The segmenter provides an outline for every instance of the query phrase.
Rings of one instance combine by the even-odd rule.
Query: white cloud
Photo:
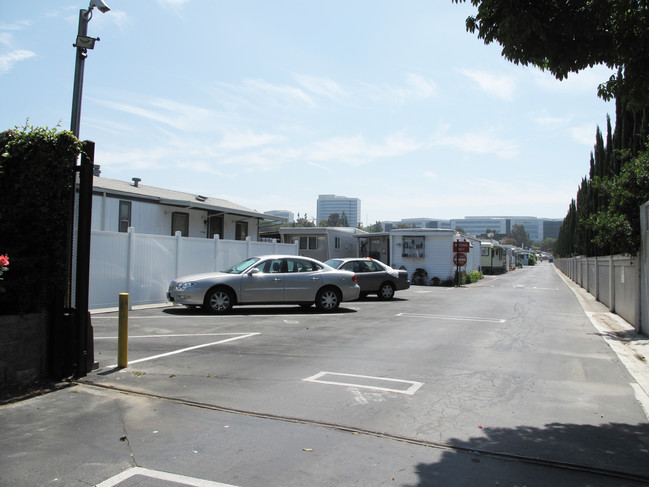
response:
[[[423,147],[423,144],[411,138],[399,134],[388,136],[382,143],[373,143],[368,141],[361,135],[350,137],[335,137],[317,142],[304,149],[304,157],[309,161],[330,161],[334,163],[347,163],[358,166],[379,158],[400,156],[417,150]]]
[[[280,135],[265,134],[254,134],[250,132],[240,133],[242,132],[229,132],[224,135],[222,142],[218,146],[224,149],[233,149],[233,150],[260,146],[280,142],[286,138]]]
[[[462,70],[461,73],[468,77],[478,84],[481,90],[490,95],[508,101],[512,101],[514,98],[514,94],[516,87],[515,79],[510,76],[502,75],[496,75],[485,71],[473,70]]]
[[[175,13],[180,16],[183,6],[189,2],[188,0],[158,0],[158,2],[162,7]]]
[[[158,98],[149,102],[147,106],[136,106],[135,104],[124,102],[118,102],[101,99],[94,99],[95,102],[116,110],[170,126],[178,130],[192,132],[198,127],[205,129],[214,114],[210,110],[200,107],[181,103],[167,99]]]
[[[472,132],[456,135],[448,135],[446,129],[442,129],[438,133],[434,135],[431,141],[431,146],[448,146],[453,147],[463,152],[482,154],[487,154],[492,153],[504,159],[510,159],[516,157],[520,151],[519,147],[514,141],[501,138],[491,128],[482,132]]]
[[[296,75],[296,78],[299,84],[303,86],[306,90],[316,95],[325,97],[333,101],[339,101],[346,97],[347,93],[335,81],[325,78],[321,78],[305,75]]]
[[[0,45],[10,46],[12,42],[13,38],[12,34],[8,33],[0,32]]]
[[[545,114],[534,117],[533,120],[534,122],[540,125],[547,126],[554,126],[558,127],[570,122],[570,118],[562,117],[555,117]]]
[[[285,85],[278,85],[267,82],[263,80],[258,80],[248,79],[243,82],[246,87],[262,93],[265,97],[269,97],[282,102],[296,100],[311,106],[316,106],[311,96],[301,89]]]
[[[436,83],[420,75],[410,73],[405,76],[404,85],[396,87],[392,86],[379,86],[368,83],[362,83],[370,99],[377,101],[386,101],[400,105],[412,100],[418,100],[430,98],[436,95],[438,91]]]
[[[27,20],[20,20],[10,24],[2,23],[0,25],[0,30],[8,30],[13,31],[22,30],[30,26],[31,22]]]
[[[17,50],[6,54],[0,55],[0,74],[6,73],[10,71],[14,66],[18,62],[22,61],[36,57],[36,55],[33,51],[27,50]]]
[[[423,76],[415,74],[409,74],[406,79],[406,84],[409,89],[404,90],[404,95],[415,98],[429,98],[437,94],[437,85],[433,82],[424,78]]]

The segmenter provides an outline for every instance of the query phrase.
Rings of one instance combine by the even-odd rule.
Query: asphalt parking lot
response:
[[[631,346],[593,325],[592,314],[607,313],[595,303],[583,303],[550,265],[541,265],[461,288],[413,287],[387,302],[372,297],[344,304],[333,315],[295,306],[241,306],[228,316],[214,316],[195,310],[169,306],[134,310],[129,315],[129,367],[117,369],[117,312],[92,315],[98,369],[73,388],[0,410],[0,422],[14,441],[0,440],[0,452],[13,452],[2,461],[3,485],[20,485],[20,470],[12,465],[35,457],[29,446],[38,439],[40,452],[57,439],[80,450],[72,468],[61,451],[39,457],[44,470],[38,479],[58,478],[63,486],[77,480],[96,485],[226,485],[245,487],[272,485],[558,485],[641,485],[648,481],[649,426],[642,393],[647,387],[645,379],[627,367],[627,360],[641,352],[646,340],[634,340],[635,351],[625,358],[613,348]],[[19,426],[26,416],[31,419],[29,435]]]

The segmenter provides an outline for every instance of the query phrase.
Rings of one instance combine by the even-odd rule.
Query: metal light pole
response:
[[[71,230],[69,239],[70,277],[69,294],[67,308],[68,321],[72,321],[71,347],[73,352],[67,359],[65,368],[73,372],[74,377],[82,377],[94,367],[94,356],[93,333],[88,305],[91,223],[93,174],[95,145],[93,141],[84,141],[80,164],[76,166],[78,190],[75,195],[72,210],[76,207],[77,219],[76,224],[71,220]],[[103,13],[111,10],[102,0],[91,0],[88,9],[79,11],[78,33],[75,44],[76,56],[71,121],[71,130],[75,137],[79,138],[80,120],[84,67],[88,49],[93,49],[95,42],[100,39],[87,36],[87,27],[95,7]],[[73,254],[77,258],[72,261]],[[68,302],[73,299],[73,303]]]
[[[74,78],[72,108],[71,119],[71,131],[77,138],[79,135],[81,104],[83,85],[84,67],[88,49],[94,49],[95,42],[101,39],[87,36],[87,29],[88,23],[92,17],[92,10],[96,6],[103,14],[111,9],[101,0],[91,0],[88,9],[81,9],[79,13],[78,35],[74,47],[76,47],[75,78]]]

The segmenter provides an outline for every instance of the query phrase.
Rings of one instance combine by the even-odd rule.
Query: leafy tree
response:
[[[609,249],[612,254],[635,254],[639,250],[641,241],[639,207],[649,199],[649,139],[647,149],[632,159],[624,165],[618,177],[596,177],[592,184],[606,196],[608,205],[591,214],[585,221],[585,225],[592,233],[594,242],[601,248]]]
[[[516,245],[520,247],[529,247],[531,242],[529,234],[525,229],[524,225],[520,225],[515,224],[512,227],[510,232],[508,236],[516,241]]]
[[[557,239],[555,238],[549,237],[545,237],[540,243],[540,249],[545,252],[547,252],[553,250],[555,246]]]
[[[613,98],[627,100],[634,106],[642,108],[649,105],[649,6],[645,0],[530,0],[515,2],[508,0],[469,0],[479,10],[475,16],[469,16],[466,21],[467,30],[475,34],[487,44],[498,42],[502,47],[502,56],[516,64],[532,65],[549,72],[561,81],[571,74],[596,65],[604,65],[618,72],[599,85],[598,95],[607,101]],[[456,3],[463,3],[467,0],[452,0]]]
[[[328,218],[325,226],[329,226],[336,227],[341,226],[340,222],[341,218],[339,214],[337,213],[331,213]]]
[[[344,210],[340,219],[339,226],[345,227],[349,227],[349,223],[348,218]]]
[[[0,313],[39,311],[52,305],[65,291],[69,274],[67,255],[72,226],[75,166],[76,160],[82,149],[81,143],[71,132],[54,129],[34,127],[27,124],[22,127],[0,133],[0,158],[3,167],[0,176],[0,254],[8,255],[11,263],[10,270],[2,277],[6,293],[0,294]]]
[[[369,232],[376,233],[384,231],[383,230],[383,226],[380,221],[377,221],[366,230]]]
[[[293,227],[315,227],[315,224],[311,221],[308,218],[307,214],[305,213],[303,217],[300,217],[300,214],[298,213],[296,221],[294,223],[288,224],[288,226]]]

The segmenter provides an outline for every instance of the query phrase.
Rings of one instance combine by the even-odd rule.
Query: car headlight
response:
[[[192,281],[187,281],[189,282],[185,282],[177,283],[176,285],[176,289],[179,290],[185,290],[190,288],[196,285],[196,282]]]

